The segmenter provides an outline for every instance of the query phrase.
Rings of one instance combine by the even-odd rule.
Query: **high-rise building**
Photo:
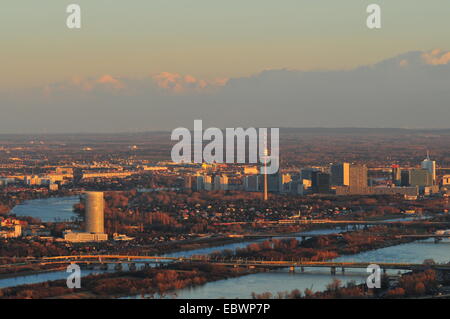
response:
[[[356,190],[363,190],[367,188],[368,186],[368,171],[367,166],[363,165],[359,165],[351,164],[349,170],[349,187]]]
[[[273,174],[269,174],[267,175],[268,191],[271,192],[280,192],[281,188],[281,177],[278,171],[277,173]]]
[[[294,180],[289,183],[289,188],[288,192],[291,194],[300,195],[304,195],[306,187],[305,186],[302,182],[303,181],[295,180]],[[310,183],[310,180],[306,180],[309,181]]]
[[[223,174],[221,175],[215,175],[214,180],[214,190],[228,190],[228,183],[229,185],[228,176]]]
[[[312,172],[312,191],[315,193],[330,193],[330,174],[321,172]]]
[[[184,187],[185,189],[190,190],[194,188],[194,180],[195,182],[194,176],[188,175],[190,176],[185,176],[184,181]]]
[[[229,176],[228,179],[227,190],[234,191],[239,191],[244,190],[244,181],[241,176]]]
[[[103,192],[85,192],[85,232],[81,232],[68,230],[63,233],[65,241],[72,242],[89,242],[104,241],[108,239],[108,235],[104,231],[104,203]]]
[[[392,166],[392,184],[398,186],[402,185],[401,184],[401,169],[399,165],[395,164],[393,165]]]
[[[244,181],[244,188],[247,192],[248,191],[256,192],[261,190],[261,187],[258,185],[260,184],[262,179],[262,175],[248,175],[250,176],[245,176]]]
[[[411,170],[410,171],[410,185],[413,186],[417,186],[421,187],[432,186],[434,182],[433,181],[432,174],[426,169],[413,169]]]
[[[194,176],[196,177],[195,181],[194,190],[196,191],[200,191],[204,190],[204,177],[202,176]]]
[[[426,159],[422,161],[421,165],[422,169],[425,169],[429,172],[434,184],[436,181],[436,162],[431,160],[428,151],[427,153],[427,157]]]
[[[402,170],[401,173],[401,186],[403,187],[407,187],[411,185],[410,174],[410,170]]]
[[[86,192],[85,197],[86,195],[86,211],[85,216],[86,220],[85,221],[86,227],[85,231],[89,233],[104,233],[104,203],[103,192]]]
[[[208,191],[212,191],[214,187],[214,176],[212,175],[204,175],[203,178],[203,184],[204,190]]]
[[[314,172],[321,171],[317,168],[303,168],[301,171],[301,177],[302,179],[306,179],[311,180],[312,178],[312,173]]]
[[[349,186],[350,184],[350,164],[348,163],[342,163],[338,164],[332,164],[330,169],[331,173],[331,184],[335,186]]]
[[[280,179],[280,192],[283,193],[290,192],[290,189],[292,181],[293,181],[292,176],[291,174],[281,174]]]
[[[433,185],[433,181],[432,176],[428,170],[426,169],[411,169],[407,170],[403,170],[401,173],[401,186],[414,186],[423,187],[431,186]]]

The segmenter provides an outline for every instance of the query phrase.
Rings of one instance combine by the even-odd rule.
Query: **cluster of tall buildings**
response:
[[[333,192],[338,195],[393,194],[398,194],[414,196],[421,194],[431,194],[440,191],[436,179],[436,162],[430,159],[428,154],[427,158],[421,162],[421,168],[401,169],[399,165],[392,165],[392,181],[391,185],[379,186],[371,186],[369,182],[367,166],[363,165],[344,163],[332,164],[328,172],[314,172],[312,176],[312,188],[314,193],[328,193]]]
[[[403,187],[417,187],[421,193],[428,194],[434,193],[438,192],[439,188],[437,181],[436,168],[436,162],[430,159],[429,154],[427,154],[427,158],[421,162],[421,167],[419,168],[401,169],[399,165],[392,165],[392,184],[396,186]]]
[[[253,192],[263,191],[264,185],[264,175],[258,173],[258,171],[252,171],[252,173],[239,175],[233,174],[228,175],[223,173],[207,173],[189,176],[186,179],[185,187],[197,191],[216,191],[239,190]],[[279,193],[291,192],[292,185],[292,178],[291,174],[282,174],[279,173],[275,174],[267,175],[267,186],[269,192],[281,192]]]
[[[368,176],[368,169],[366,165],[343,162],[331,164],[328,168],[319,167],[305,168],[298,172],[272,174],[267,176],[267,190],[272,193],[311,194],[361,195],[393,195],[398,194],[408,196],[416,196],[420,194],[430,195],[439,191],[436,179],[436,163],[427,155],[426,159],[422,161],[420,168],[401,169],[398,165],[392,165],[392,181],[378,186],[373,186]],[[231,190],[241,190],[255,192],[263,192],[265,187],[265,178],[255,166],[237,174],[220,171],[208,171],[189,176],[186,180],[186,187],[196,191]]]
[[[421,162],[420,168],[401,169],[399,165],[392,165],[392,183],[384,186],[372,186],[368,177],[368,169],[366,165],[346,163],[341,163],[331,164],[328,170],[320,170],[316,169],[305,173],[302,169],[302,177],[311,179],[311,189],[312,193],[320,193],[325,194],[330,193],[334,193],[338,195],[368,195],[373,194],[377,195],[390,194],[388,195],[399,194],[413,196],[421,194],[429,195],[439,191],[436,174],[436,162],[430,159],[428,154],[427,158]]]
[[[338,195],[365,194],[370,192],[370,189],[368,185],[368,169],[366,165],[348,163],[344,162],[340,163],[331,164],[328,170],[318,171],[313,171],[311,174],[311,183],[312,193],[327,194],[334,193]]]
[[[428,187],[436,185],[436,162],[430,159],[429,155],[427,155],[427,158],[421,162],[421,168],[405,169],[402,170],[399,165],[393,165],[392,170],[392,183],[397,186],[409,186]]]

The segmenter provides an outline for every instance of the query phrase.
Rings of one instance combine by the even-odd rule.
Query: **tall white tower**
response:
[[[86,209],[85,218],[86,232],[91,233],[104,233],[104,199],[103,192],[85,192],[86,200]]]
[[[265,202],[266,201],[268,200],[268,184],[267,167],[267,162],[268,152],[267,147],[265,147],[264,152],[264,194],[263,198]]]
[[[436,181],[436,162],[431,160],[429,154],[428,150],[427,153],[427,157],[426,159],[422,161],[421,166],[424,169],[428,170],[432,177],[433,183],[437,182]]]

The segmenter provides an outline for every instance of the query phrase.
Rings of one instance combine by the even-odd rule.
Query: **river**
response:
[[[367,276],[365,269],[357,270],[346,270],[345,274],[339,273],[332,277],[328,269],[319,270],[312,268],[306,268],[304,273],[299,272],[291,273],[286,269],[253,274],[237,278],[232,278],[209,283],[195,288],[182,289],[177,292],[177,298],[199,299],[204,298],[250,298],[253,291],[257,293],[270,292],[274,295],[279,292],[290,291],[296,289],[303,291],[307,288],[317,291],[324,290],[334,277],[345,283],[351,281],[358,283],[364,282]],[[426,259],[433,259],[437,262],[445,262],[450,260],[450,240],[444,240],[436,244],[430,239],[378,249],[349,256],[343,256],[334,260],[339,261],[394,262],[392,261],[419,263]],[[21,215],[29,215],[43,220],[54,219],[64,219],[73,217],[71,211],[73,204],[78,201],[78,197],[68,197],[28,201],[14,209],[13,213],[21,212]],[[49,280],[66,279],[68,274],[63,271],[57,271],[13,278],[0,279],[0,288],[41,282]],[[215,251],[232,250],[244,247],[248,244],[265,240],[260,239],[243,242],[167,254],[165,256],[187,256],[208,254]],[[297,236],[312,234],[329,234],[343,231],[337,228],[302,232]],[[100,270],[82,270],[82,276],[105,272]]]
[[[12,209],[11,213],[20,216],[28,216],[39,219],[43,222],[47,222],[70,221],[78,217],[73,211],[73,205],[80,201],[78,196],[71,196],[69,197],[55,197],[44,199],[40,199],[28,200],[16,206]]]
[[[237,278],[232,278],[208,283],[200,287],[183,289],[177,292],[177,298],[197,299],[210,298],[251,298],[252,292],[258,293],[269,292],[275,295],[279,292],[290,291],[297,289],[303,291],[307,288],[317,291],[323,291],[333,278],[339,279],[344,283],[352,281],[359,283],[365,282],[367,275],[364,269],[346,269],[345,274],[337,272],[336,276],[331,276],[329,269],[318,270],[317,268],[306,268],[304,273],[299,272],[291,273],[286,269],[276,271],[253,274]],[[426,259],[433,259],[437,262],[448,262],[450,259],[450,240],[444,240],[436,244],[433,239],[429,239],[393,246],[365,252],[349,256],[343,256],[335,259],[335,261],[386,262],[398,262],[421,263]],[[390,271],[391,274],[395,274],[395,271]]]

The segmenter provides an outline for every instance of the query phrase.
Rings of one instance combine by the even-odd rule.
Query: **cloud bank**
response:
[[[61,132],[101,132],[157,130],[171,130],[179,126],[192,127],[194,119],[203,119],[207,126],[226,127],[250,126],[261,127],[376,127],[450,128],[450,52],[441,50],[409,52],[372,65],[362,66],[351,70],[331,71],[267,70],[251,76],[239,78],[207,80],[177,73],[165,72],[138,79],[122,77],[108,74],[89,78],[73,78],[62,82],[50,84],[43,88],[0,93],[1,102],[0,133]]]

